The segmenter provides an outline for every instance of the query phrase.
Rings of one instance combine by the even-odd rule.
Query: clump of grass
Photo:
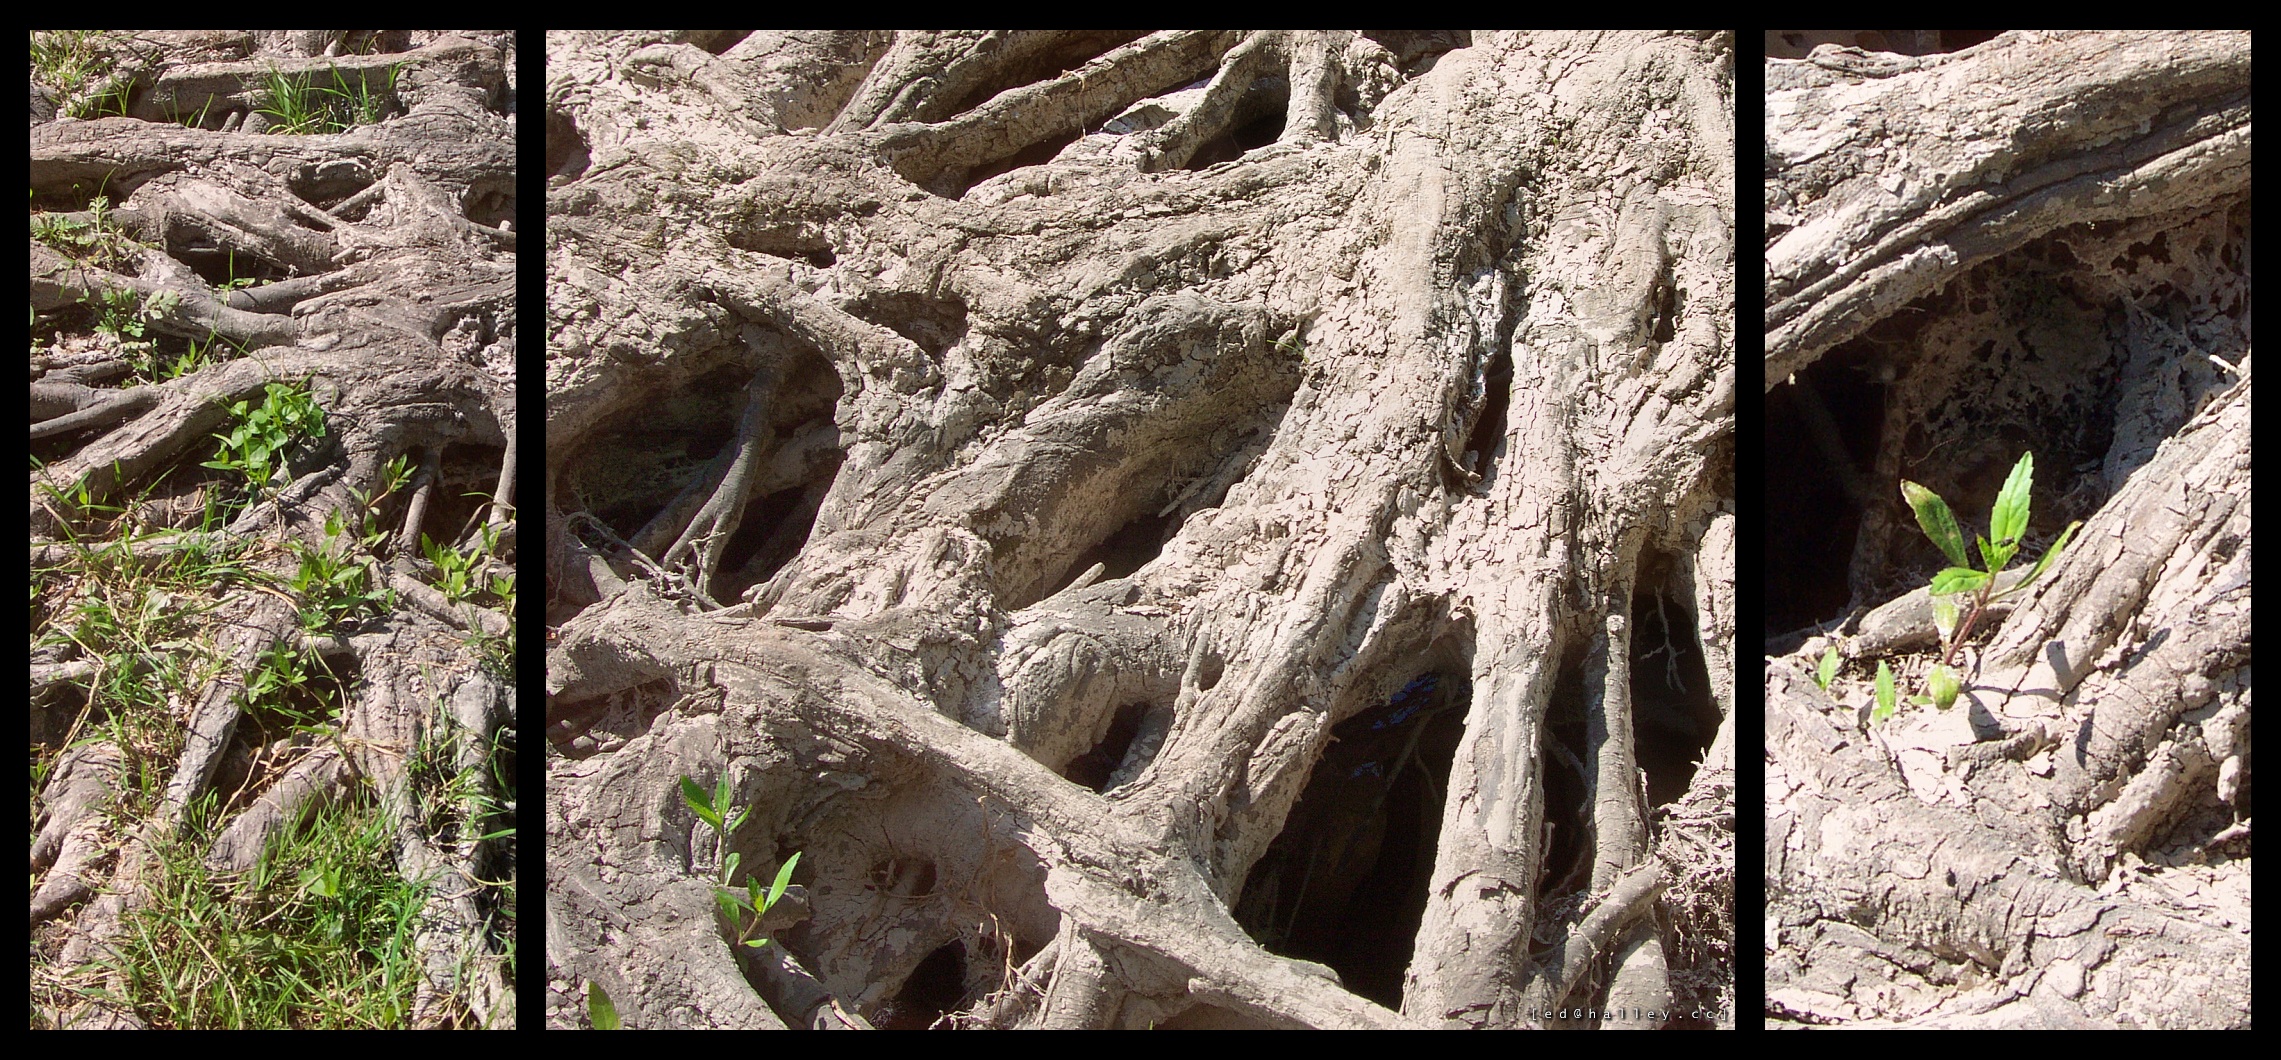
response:
[[[90,81],[110,71],[115,64],[102,46],[108,31],[94,30],[31,31],[29,45],[31,68],[36,80],[53,87],[64,96],[74,95]]]
[[[263,103],[255,109],[270,120],[269,132],[279,134],[316,134],[339,133],[357,125],[377,123],[388,113],[399,68],[391,66],[386,75],[386,86],[376,91],[364,76],[352,81],[337,67],[328,67],[332,84],[321,84],[308,75],[287,75],[273,68],[264,83]]]
[[[135,86],[131,78],[117,73],[114,39],[109,31],[72,30],[31,32],[29,46],[32,80],[53,87],[63,102],[63,113],[76,119],[126,114],[128,99]],[[97,90],[88,92],[89,85],[99,85]]]
[[[275,842],[243,880],[219,879],[204,866],[199,844],[188,840],[165,851],[166,869],[148,904],[131,915],[131,928],[107,959],[123,983],[122,995],[110,1000],[133,1009],[153,1027],[298,1029],[400,1028],[408,1024],[415,992],[424,978],[414,941],[425,889],[397,875],[387,817],[367,799],[325,809]],[[207,830],[195,819],[189,830],[192,837]]]

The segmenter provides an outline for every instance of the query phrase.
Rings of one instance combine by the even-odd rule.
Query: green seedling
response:
[[[91,95],[74,100],[67,109],[72,116],[87,119],[111,116],[127,116],[129,98],[134,86],[130,80],[120,79],[111,81]]]
[[[1839,654],[1835,648],[1827,648],[1821,658],[1815,676],[1815,681],[1820,688],[1827,692],[1833,682],[1840,662]]]
[[[394,606],[393,592],[380,586],[380,577],[372,561],[349,558],[339,538],[340,522],[337,514],[328,517],[326,529],[331,540],[322,548],[293,543],[299,565],[290,585],[310,604],[311,610],[303,613],[304,626],[317,630],[363,610],[382,615]]]
[[[478,571],[482,556],[454,548],[436,545],[425,532],[420,537],[423,553],[438,570],[437,588],[453,603],[462,601],[475,593],[479,582]]]
[[[1897,693],[1894,676],[1886,662],[1880,660],[1875,679],[1875,692],[1876,706],[1871,715],[1872,724],[1881,724],[1891,717],[1897,708]]]
[[[291,543],[300,565],[290,584],[311,605],[303,614],[303,625],[315,631],[361,611],[384,615],[395,606],[395,593],[386,587],[375,556],[388,534],[375,526],[374,516],[383,500],[402,489],[411,475],[408,458],[400,456],[383,467],[380,495],[369,496],[359,489],[349,491],[356,504],[352,511],[334,510],[328,514],[323,527],[327,540],[321,548]]]
[[[1928,704],[1944,710],[1952,706],[1962,689],[1962,678],[1955,666],[1957,654],[1993,601],[2024,590],[2054,564],[2081,523],[2071,522],[2025,575],[2007,588],[1999,589],[2000,576],[2020,551],[2029,520],[2033,470],[2033,453],[2023,453],[2001,488],[1991,514],[1990,534],[1974,538],[1982,566],[1974,569],[1966,551],[1961,528],[1951,509],[1937,493],[1915,482],[1904,480],[1900,489],[1924,532],[1954,565],[1937,572],[1930,585],[1935,625],[1944,643],[1940,659],[1927,676],[1926,694],[1909,697],[1911,703]],[[1889,667],[1879,662],[1877,704],[1871,720],[1879,723],[1890,717],[1896,705]]]
[[[711,794],[685,775],[680,779],[682,798],[715,833],[715,855],[721,867],[715,890],[716,901],[725,918],[738,927],[737,945],[759,949],[771,941],[764,936],[755,938],[763,917],[783,895],[801,855],[797,852],[787,859],[765,890],[758,877],[749,878],[744,889],[731,885],[741,858],[736,852],[720,857],[727,835],[741,825],[750,814],[751,807],[733,808],[729,781],[724,774]]]
[[[1955,565],[1936,573],[1929,587],[1935,601],[1935,617],[1945,641],[1941,664],[1952,667],[1957,652],[1991,601],[2023,590],[2053,565],[2081,523],[2072,522],[2023,578],[2006,590],[1997,591],[1998,577],[2018,552],[2029,521],[2033,466],[2032,453],[2023,453],[2003,484],[1992,511],[1989,537],[1975,537],[1984,568],[1974,570],[1966,553],[1960,526],[1946,502],[1930,489],[1904,479],[1901,492],[1927,535]],[[1971,607],[1957,624],[1955,597],[1969,596]]]
[[[70,256],[101,268],[117,271],[129,271],[143,245],[133,238],[115,215],[106,191],[110,174],[106,174],[89,202],[83,219],[39,211],[31,218],[29,231],[32,237]],[[28,188],[36,212],[38,192]],[[73,195],[83,190],[79,185],[73,185]]]
[[[121,287],[109,287],[104,289],[97,303],[96,331],[111,338],[121,352],[147,377],[157,369],[153,354],[157,344],[146,337],[149,325],[169,315],[180,303],[179,295],[170,291],[161,292],[146,300],[141,299],[133,290]]]

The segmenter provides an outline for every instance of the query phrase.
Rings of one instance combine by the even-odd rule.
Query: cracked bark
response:
[[[1733,520],[1732,38],[1727,34],[865,34],[550,34],[548,465],[549,1026],[582,1026],[586,982],[601,983],[629,1026],[845,1025],[1366,1027],[1536,1025],[1546,1001],[1624,998],[1716,1007],[1731,989]],[[1378,822],[1397,782],[1424,791],[1425,845],[1390,971],[1334,968],[1262,947],[1252,877],[1295,814],[1341,722],[1386,722],[1385,786],[1351,788]],[[705,882],[713,843],[675,790],[685,774],[756,809],[728,846],[759,879],[797,850],[811,914],[769,946],[805,975],[740,969]],[[1547,747],[1557,729],[1590,773],[1559,781],[1574,888],[1540,894]],[[1705,669],[1685,710],[1633,654],[1667,648]],[[1402,722],[1392,700],[1425,672],[1454,689],[1447,713]],[[1604,894],[1639,865],[1670,890]],[[1639,770],[1670,787],[1652,825]],[[1611,961],[1624,938],[1661,958]],[[1399,848],[1373,830],[1352,856]]]

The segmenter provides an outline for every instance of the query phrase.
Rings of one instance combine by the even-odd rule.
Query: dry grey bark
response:
[[[1733,41],[1730,34],[689,33],[548,35],[548,1026],[583,1026],[587,983],[602,986],[629,1027],[859,1026],[910,1020],[929,961],[964,953],[936,1006],[954,1026],[1524,1027],[1561,1002],[1717,1011],[1731,1000],[1733,752]],[[1278,956],[1246,930],[1328,902],[1246,887],[1288,819],[1376,845],[1385,804],[1300,802],[1312,774],[1355,752],[1332,729],[1415,691],[1421,715],[1459,719],[1432,770],[1430,874],[1407,932],[1398,1010],[1363,997],[1325,965]],[[805,917],[741,959],[713,902],[714,840],[676,790],[725,775],[751,816],[726,845],[759,880],[797,850]],[[1418,731],[1379,766],[1422,763]],[[1685,776],[1648,811],[1640,755],[1654,784]]]
[[[1955,54],[1907,57],[1832,48],[1768,65],[1768,399],[1801,410],[1794,462],[1829,465],[1852,499],[1773,514],[1859,524],[1830,600],[1865,608],[1923,580],[1940,564],[1899,499],[1897,480],[1924,481],[1983,531],[1997,484],[2023,449],[2036,453],[2030,560],[2069,519],[2087,520],[2057,566],[1964,654],[1967,693],[1950,712],[1910,708],[1874,732],[1864,727],[1868,666],[1888,657],[1909,686],[1932,662],[1929,624],[1905,596],[1861,620],[1768,639],[1767,1019],[1903,1026],[2247,1026],[2250,1007],[2247,840],[2250,671],[2250,59],[2247,33],[2012,33]],[[1827,697],[1804,678],[1826,646],[1858,663]],[[1768,549],[1777,564],[1801,557],[1791,541]]]
[[[472,524],[503,530],[499,561],[513,563],[515,171],[510,34],[387,30],[124,33],[105,42],[119,66],[93,93],[125,92],[126,115],[76,121],[34,104],[29,175],[35,210],[87,217],[97,194],[140,246],[117,261],[68,256],[34,238],[30,245],[34,334],[57,339],[33,355],[31,439],[47,466],[31,474],[30,526],[37,624],[58,623],[33,654],[34,754],[62,752],[65,740],[103,731],[116,704],[90,690],[110,661],[76,658],[83,541],[134,531],[133,562],[161,562],[180,548],[236,548],[269,576],[294,572],[286,541],[326,548],[325,519],[381,492],[382,465],[402,455],[424,470],[377,518],[402,538],[464,545]],[[430,884],[416,944],[427,974],[408,1019],[417,1026],[514,1025],[498,888],[477,883],[513,876],[512,843],[471,841],[499,824],[476,804],[437,807],[409,763],[456,732],[462,750],[440,770],[474,777],[476,799],[497,799],[481,749],[514,721],[514,692],[466,642],[469,630],[507,634],[505,614],[444,602],[417,547],[390,550],[400,605],[393,612],[312,637],[296,613],[309,603],[267,582],[219,588],[209,632],[174,650],[187,671],[219,674],[178,714],[179,757],[148,763],[151,747],[84,742],[65,753],[44,794],[33,852],[35,968],[69,981],[105,955],[166,872],[158,852],[180,838],[192,802],[215,795],[222,807],[205,861],[219,874],[246,870],[268,839],[317,803],[368,783],[394,833],[399,873]],[[288,454],[292,481],[213,532],[150,533],[197,524],[209,491],[242,489],[242,480],[204,470],[233,401],[259,398],[273,380],[307,386],[327,413],[328,437]],[[246,676],[278,645],[303,646],[344,675],[339,738],[324,746],[264,744],[244,699]],[[245,350],[177,378],[121,389],[127,355],[93,330],[85,304],[118,290],[178,297],[178,308],[152,321],[153,334]],[[331,135],[257,135],[260,85],[272,70],[330,78],[336,68],[388,97],[387,120]],[[139,1026],[143,1018],[111,975],[125,1008],[35,991],[35,1008],[56,1026]],[[133,810],[115,795],[130,767],[168,777],[157,805]],[[280,281],[234,292],[219,288],[225,258],[238,274]],[[169,730],[167,720],[141,720],[136,731]],[[84,488],[90,508],[66,501]]]

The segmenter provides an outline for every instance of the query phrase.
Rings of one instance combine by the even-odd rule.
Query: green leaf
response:
[[[1901,487],[1905,499],[1914,512],[1920,526],[1931,540],[1959,567],[1968,567],[1971,563],[1965,551],[1961,529],[1948,505],[1936,493],[1914,482],[1902,480]]]
[[[787,886],[801,855],[796,852],[782,866],[776,876],[767,898],[767,902],[760,907],[763,911],[772,906],[780,899]]]
[[[741,858],[740,853],[730,852],[725,859],[722,871],[722,878],[725,882],[733,879]]]
[[[1833,681],[1839,664],[1839,655],[1835,647],[1827,648],[1820,661],[1815,681],[1821,689],[1827,690]]]
[[[766,937],[759,938],[747,941],[745,945],[751,948],[757,949],[765,947],[770,944],[770,939]]]
[[[722,888],[715,891],[716,903],[724,918],[733,924],[740,919],[740,912],[743,905],[743,896],[732,889]]]
[[[733,794],[726,769],[718,779],[713,804],[716,813],[724,819],[731,811]],[[727,828],[721,828],[721,821],[717,818],[714,824],[726,834]]]
[[[1875,678],[1875,694],[1877,706],[1872,713],[1871,719],[1873,724],[1881,724],[1892,716],[1897,708],[1895,682],[1889,666],[1881,659]]]
[[[610,999],[597,982],[589,981],[588,1004],[590,1022],[595,1030],[618,1030],[622,1029],[618,1015]]]
[[[1940,709],[1947,710],[1953,705],[1960,691],[1960,682],[1959,675],[1952,667],[1945,665],[1935,665],[1929,675],[1928,684],[1932,703]]]
[[[692,809],[704,813],[713,812],[709,795],[690,778],[685,775],[680,780],[682,796]]]
[[[1936,597],[1977,591],[1989,581],[1989,574],[1963,567],[1951,567],[1944,569],[1934,576],[1930,586],[1930,593]]]
[[[1993,510],[1991,531],[1995,541],[2001,544],[2016,544],[2028,524],[2033,468],[2032,452],[2024,452],[2009,474],[2000,491]]]
[[[719,832],[722,818],[714,809],[704,789],[695,784],[690,778],[684,775],[681,779],[681,790],[683,798],[697,815]]]
[[[2002,571],[2016,553],[2018,548],[2017,543],[1991,543],[1985,538],[1976,538],[1977,546],[1982,556],[1985,570],[1992,573]]]
[[[2075,521],[2068,526],[2054,543],[2041,557],[2025,577],[2006,592],[2016,592],[2023,589],[2050,568],[2071,539],[2075,531],[2082,525],[2081,521]]]

